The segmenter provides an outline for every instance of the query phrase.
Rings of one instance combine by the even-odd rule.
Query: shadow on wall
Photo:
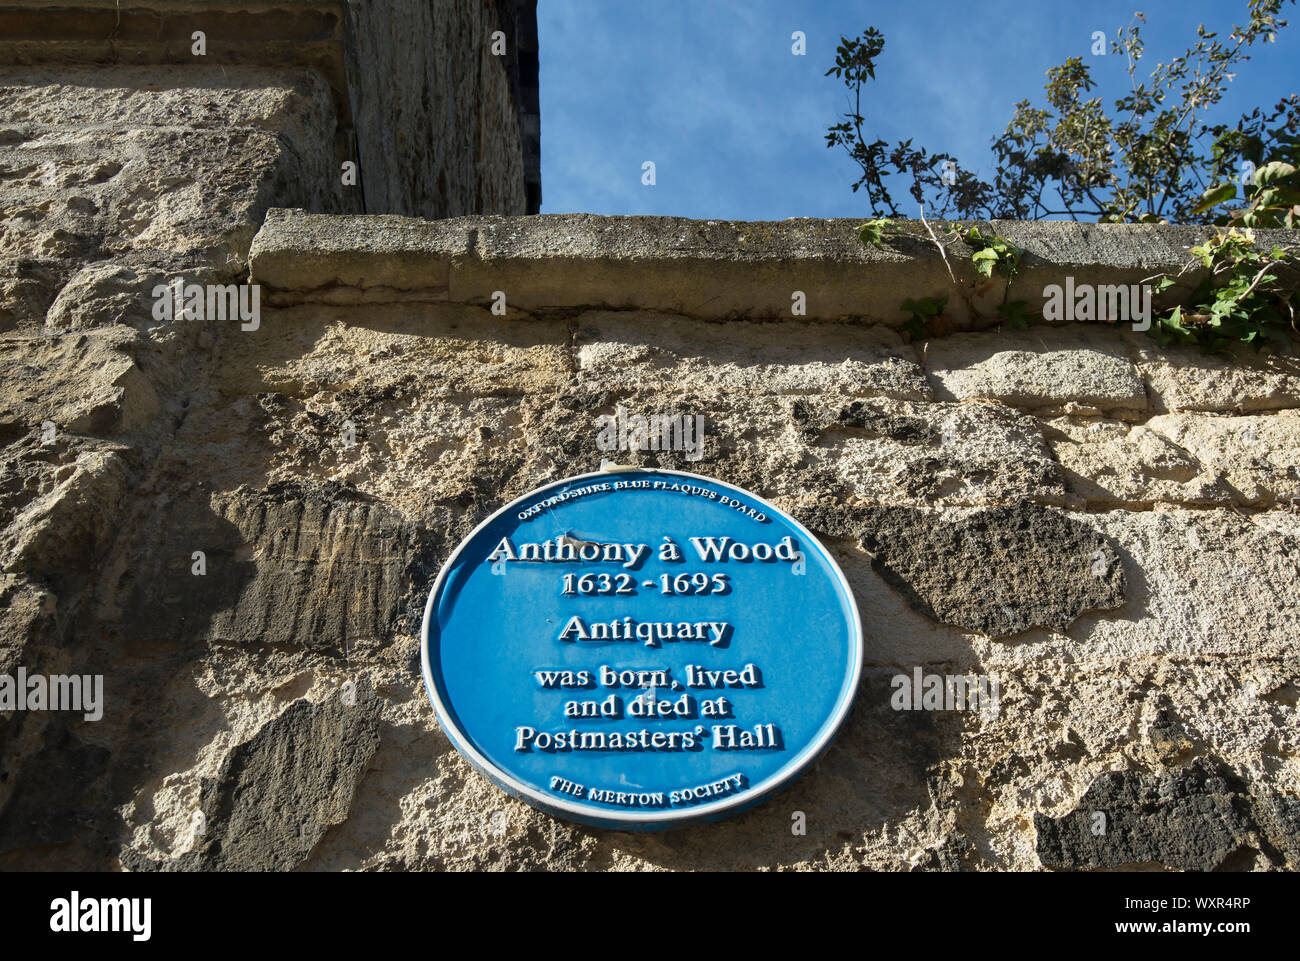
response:
[[[173,756],[186,731],[202,724],[209,731],[223,727],[220,709],[192,687],[191,673],[207,647],[206,638],[215,617],[233,605],[254,575],[256,565],[239,554],[244,541],[237,527],[213,511],[206,497],[194,492],[146,514],[144,522],[119,534],[117,548],[109,558],[130,558],[116,574],[104,577],[113,588],[99,593],[100,612],[86,610],[94,601],[83,602],[75,611],[64,651],[53,642],[23,653],[30,666],[56,662],[71,654],[74,666],[58,671],[104,675],[104,715],[92,724],[70,714],[18,714],[6,727],[1,764],[17,781],[0,817],[0,862],[10,869],[25,869],[102,870],[112,862],[122,841],[122,819],[116,808],[134,801],[141,785],[148,782],[159,758]],[[202,589],[196,589],[194,544],[205,544]],[[172,694],[178,679],[196,696],[179,709]],[[201,745],[194,741],[187,750],[191,757]]]

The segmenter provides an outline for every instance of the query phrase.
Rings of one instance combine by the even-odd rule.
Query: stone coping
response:
[[[302,66],[320,71],[334,92],[340,127],[350,130],[352,122],[348,77],[355,72],[347,4],[341,0],[120,0],[0,0],[0,65],[19,66],[52,65],[56,66],[83,65],[214,67],[258,66],[284,70]],[[207,37],[208,54],[198,58],[191,53],[193,31],[202,30]]]
[[[442,300],[487,306],[502,291],[509,308],[527,311],[585,308],[653,310],[711,320],[791,317],[795,291],[805,293],[807,319],[866,319],[897,325],[907,318],[900,305],[907,298],[949,295],[947,315],[958,324],[994,319],[1005,292],[1003,280],[983,281],[969,262],[971,250],[958,239],[947,240],[947,264],[919,221],[903,221],[901,234],[887,239],[883,252],[858,242],[858,219],[759,221],[694,220],[670,217],[562,214],[521,217],[479,216],[430,221],[390,216],[313,215],[298,210],[272,209],[251,246],[251,279],[270,288],[274,303]],[[1179,274],[1179,288],[1189,293],[1206,274],[1188,252],[1213,232],[1209,227],[999,221],[983,225],[1024,249],[1020,272],[1007,299],[1025,299],[1035,310],[1049,284],[1137,284],[1160,273]],[[1256,243],[1263,247],[1295,241],[1294,233],[1257,230]],[[943,224],[931,224],[941,238]]]

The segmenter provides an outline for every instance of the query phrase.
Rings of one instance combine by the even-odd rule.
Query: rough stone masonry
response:
[[[55,712],[0,712],[0,868],[195,869],[1086,869],[1293,870],[1300,866],[1300,617],[1292,600],[1300,554],[1300,357],[1165,350],[1122,325],[1072,323],[1013,332],[995,327],[996,292],[959,270],[948,335],[920,344],[900,333],[902,299],[953,293],[945,265],[924,237],[905,237],[884,252],[861,247],[850,221],[727,222],[523,214],[536,209],[535,72],[489,53],[490,34],[501,27],[536,64],[529,3],[416,2],[131,2],[61,3],[76,32],[24,1],[0,1],[0,673],[104,676],[102,720]],[[868,666],[852,717],[825,755],[795,786],[747,814],[716,824],[651,835],[598,831],[556,820],[509,798],[472,771],[441,734],[421,685],[416,636],[429,583],[456,543],[494,509],[546,481],[599,468],[598,421],[619,408],[702,412],[704,454],[620,452],[620,459],[708,474],[763,495],[807,524],[838,557],[863,613]],[[1024,296],[1065,279],[1120,284],[1183,268],[1200,229],[1000,223],[994,229],[1025,249]],[[996,676],[1002,695],[997,714],[892,710],[890,678],[918,667],[930,674]],[[261,284],[261,322],[153,317],[151,290],[180,276],[192,282]],[[193,29],[208,33],[206,61],[188,52]],[[806,293],[807,314],[791,316],[791,292]],[[350,159],[362,175],[352,187],[338,173]]]

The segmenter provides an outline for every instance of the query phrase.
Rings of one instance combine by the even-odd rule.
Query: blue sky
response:
[[[840,39],[876,26],[887,39],[874,82],[863,93],[869,132],[892,143],[910,137],[918,145],[955,154],[965,167],[990,175],[990,141],[1003,130],[1017,101],[1028,98],[1041,105],[1045,71],[1070,56],[1083,55],[1107,103],[1128,86],[1124,56],[1091,57],[1089,50],[1096,29],[1113,38],[1139,8],[1147,16],[1140,76],[1187,49],[1200,22],[1226,39],[1233,23],[1246,23],[1246,0],[1032,0],[905,0],[901,3],[818,0],[539,0],[543,213],[657,214],[719,219],[860,216],[866,213],[865,197],[850,190],[858,169],[844,153],[825,147],[824,132],[848,107],[848,90],[835,77],[825,77]],[[1282,16],[1292,22],[1271,45],[1258,45],[1233,84],[1222,120],[1300,90],[1300,7],[1286,6]],[[806,33],[807,56],[791,55],[793,31]],[[656,163],[656,186],[642,185],[642,163]]]

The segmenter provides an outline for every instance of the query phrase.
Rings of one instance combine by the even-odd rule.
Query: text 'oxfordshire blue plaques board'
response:
[[[424,679],[441,724],[461,754],[505,791],[553,814],[593,825],[621,828],[662,828],[719,818],[751,806],[795,779],[827,744],[850,709],[861,669],[862,641],[857,607],[841,571],[825,549],[798,522],[750,493],[708,478],[663,469],[585,475],[548,485],[502,508],[462,542],[441,572],[427,603],[422,635]]]

